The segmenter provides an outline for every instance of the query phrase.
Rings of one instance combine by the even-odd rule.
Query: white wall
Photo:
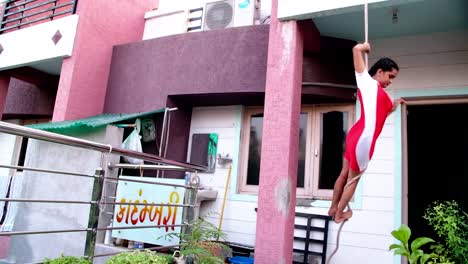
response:
[[[340,243],[340,251],[335,257],[336,263],[349,263],[350,256],[358,263],[373,263],[377,260],[381,263],[392,263],[393,259],[391,253],[387,250],[392,241],[390,233],[393,228],[393,191],[392,162],[393,154],[391,150],[383,151],[381,146],[391,145],[390,138],[393,134],[391,119],[384,131],[381,141],[376,150],[375,158],[369,169],[368,175],[363,179],[362,196],[362,208],[355,209],[354,219],[344,226]],[[240,126],[241,106],[229,106],[227,107],[213,107],[197,108],[193,111],[191,127],[191,134],[196,133],[219,133],[218,153],[228,153],[232,156],[237,154],[240,135]],[[255,209],[257,205],[256,199],[243,194],[244,200],[240,195],[236,195],[234,186],[237,176],[237,161],[234,161],[227,201],[223,221],[223,229],[228,235],[229,241],[253,246],[255,242],[256,216]],[[224,195],[224,190],[228,170],[218,165],[214,174],[200,174],[202,186],[210,186],[218,191],[218,199],[214,202],[207,202],[201,211],[201,216],[211,213],[220,213]],[[297,207],[296,211],[318,214],[326,214],[328,209],[325,204],[312,207]],[[330,227],[328,250],[329,254],[334,248],[338,225],[333,223]],[[215,224],[219,224],[219,216],[208,217]],[[385,167],[385,171],[378,170]]]
[[[18,151],[16,147],[17,143],[17,136],[12,135],[3,133],[0,133],[0,164],[5,165],[16,165],[16,162]],[[9,184],[13,171],[9,169],[4,168],[0,168],[0,198],[5,198],[8,191]],[[13,120],[11,121],[6,121],[9,123],[18,124],[19,120]],[[0,208],[4,207],[5,202],[0,201]],[[3,209],[0,212],[0,219],[3,215]]]
[[[195,133],[218,133],[219,137],[218,142],[218,153],[228,154],[235,159],[233,165],[230,183],[223,221],[223,229],[228,235],[230,241],[244,244],[253,245],[255,241],[255,234],[256,216],[255,209],[258,203],[237,201],[232,199],[234,186],[237,176],[237,166],[238,162],[237,157],[239,140],[241,108],[240,106],[228,106],[226,107],[214,107],[194,108],[192,116],[189,147],[191,144],[191,135]],[[223,201],[228,171],[228,167],[217,164],[215,173],[211,174],[199,174],[202,186],[208,186],[218,191],[217,201],[205,202],[201,209],[200,214],[202,217],[210,213],[215,213],[220,214]],[[217,226],[219,222],[219,215],[214,215],[210,218]]]
[[[379,39],[371,41],[373,52],[371,53],[370,63],[381,57],[390,57],[396,60],[400,67],[400,72],[395,82],[391,87],[391,90],[418,89],[460,88],[468,85],[468,30],[463,31],[459,31],[435,33],[427,35],[420,35],[389,39]]]
[[[143,40],[177,34],[186,33],[188,25],[188,14],[187,10],[182,9],[180,10],[164,12],[166,11],[155,10],[150,12],[145,13],[145,25],[143,37]]]
[[[25,162],[26,167],[40,168],[80,173],[88,175],[94,175],[96,169],[102,166],[115,157],[114,155],[102,155],[97,151],[31,139],[29,139]],[[30,231],[80,229],[87,228],[90,205],[85,204],[19,203],[12,231]],[[45,257],[53,258],[58,257],[62,254],[74,256],[83,256],[86,237],[86,232],[73,232],[71,233],[41,234],[18,236],[12,236],[10,245],[8,258],[0,263],[35,263],[42,262]],[[15,198],[57,200],[90,201],[93,188],[93,178],[76,177],[65,175],[24,171],[21,175],[17,173],[15,177],[22,177],[23,183],[19,197],[11,197]],[[70,135],[94,141],[119,146],[122,140],[122,134],[121,129],[111,126],[84,133]]]
[[[63,58],[71,56],[78,23],[78,15],[71,15],[59,19],[18,30],[0,35],[0,42],[3,48],[2,57],[0,61],[0,70],[26,65],[33,62],[37,62],[57,58]],[[62,37],[55,45],[52,38],[57,31],[60,31]]]
[[[396,186],[396,178],[401,176],[401,171],[395,171],[396,157],[401,157],[401,149],[395,145],[395,133],[401,124],[395,124],[396,117],[394,113],[388,118],[381,135],[377,142],[374,157],[362,179],[356,195],[357,205],[352,219],[344,225],[340,242],[340,249],[334,259],[334,263],[373,263],[390,264],[397,260],[387,248],[394,242],[390,232],[396,228],[401,218],[401,209],[394,206],[400,201],[397,195],[401,185]],[[468,30],[458,32],[436,33],[430,35],[412,36],[393,39],[371,40],[373,50],[370,60],[372,64],[378,57],[387,56],[395,59],[401,68],[399,75],[389,91],[391,96],[395,91],[412,90],[421,94],[429,90],[468,87]],[[239,149],[241,106],[228,106],[226,107],[216,107],[194,108],[192,118],[191,133],[219,133],[219,143],[218,152],[238,155]],[[227,232],[230,241],[244,244],[255,245],[256,214],[254,210],[257,205],[255,197],[235,195],[235,183],[237,179],[237,156],[235,158],[223,223],[223,230]],[[202,209],[201,215],[211,212],[221,212],[224,190],[228,169],[217,165],[215,174],[200,174],[202,184],[218,190],[218,199],[214,202],[208,202]],[[320,201],[312,203],[312,207],[296,207],[296,211],[326,215],[329,203]],[[338,225],[331,223],[329,236],[328,255],[335,248]],[[217,225],[219,217],[210,217]]]
[[[145,26],[143,40],[166,36],[183,33],[187,32],[187,26],[196,26],[201,25],[201,21],[188,22],[188,18],[193,17],[199,17],[202,12],[196,12],[189,15],[188,10],[193,8],[204,7],[205,3],[214,2],[217,0],[160,0],[158,8],[145,14]],[[262,21],[270,15],[271,11],[271,0],[258,1],[260,2],[258,11],[257,9],[258,16],[257,20]],[[239,24],[233,22],[237,25],[244,25],[243,23]],[[255,0],[251,0],[252,4]]]

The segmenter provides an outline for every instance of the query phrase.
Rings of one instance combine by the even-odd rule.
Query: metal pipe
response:
[[[142,165],[120,164],[111,164],[111,163],[107,166],[110,168],[138,169],[154,169],[158,169],[159,167],[164,168],[168,170],[173,170],[186,171],[186,170],[178,166],[153,165]],[[76,176],[94,178],[97,176],[89,175],[60,171],[53,170],[39,169],[27,167],[8,165],[1,165],[0,163],[0,168],[19,169],[33,171],[59,174]],[[146,183],[156,185],[161,185],[174,187],[189,188],[194,188],[190,186],[174,184],[153,182],[149,181],[136,180],[128,179],[122,179],[115,177],[103,177],[106,179],[125,181],[142,183]]]
[[[40,3],[39,4],[26,7],[17,11],[15,11],[8,13],[4,14],[7,16],[10,16],[37,8],[43,6],[56,2],[56,0],[50,0],[52,1],[48,1]],[[55,7],[55,5],[52,9],[59,8],[65,6],[74,4],[72,3],[74,2],[70,2],[63,4]],[[31,16],[32,15],[43,13],[44,12],[30,12]],[[46,11],[51,11],[51,9],[44,9]],[[25,17],[21,17],[16,20],[19,20]],[[10,21],[6,20],[4,24],[9,22]],[[40,11],[44,11],[42,10],[37,10]]]
[[[85,246],[84,251],[84,256],[94,256],[95,244],[96,244],[97,232],[96,228],[98,227],[99,213],[99,205],[95,202],[90,205],[88,220],[88,230],[86,234]],[[104,171],[101,167],[95,171],[95,176],[98,176],[94,180],[91,200],[96,201],[100,200],[102,195],[104,178]],[[93,262],[92,257],[90,258],[91,262]]]
[[[165,142],[163,158],[167,156],[167,151],[169,139],[170,133],[171,118],[171,114],[169,111],[168,115],[167,119],[168,119],[166,138]],[[161,173],[163,179],[165,176],[165,171],[163,171]]]
[[[20,23],[16,24],[13,26],[1,28],[0,31],[4,31],[17,27],[26,25],[40,21],[55,17],[61,15],[68,14],[66,13],[71,13],[71,10],[64,11],[62,12],[56,13],[53,15],[49,15],[35,19],[30,21],[28,19],[29,17],[33,17],[35,15],[49,11],[53,10],[51,8],[50,10],[46,10],[39,12],[36,13],[38,14],[23,16],[22,19],[28,20],[28,22],[24,23]],[[12,22],[17,20],[19,19],[14,19],[7,21],[8,22]]]
[[[357,89],[357,87],[353,85],[337,84],[331,83],[313,82],[304,82],[303,81],[302,86],[314,86],[331,87],[342,88]]]
[[[191,208],[196,207],[196,205],[184,204],[175,204],[165,203],[167,204],[161,203],[134,203],[128,202],[130,203],[122,202],[100,202],[100,204],[104,204],[123,205],[132,205],[151,206],[162,206],[181,207],[187,207]]]
[[[176,184],[164,183],[158,182],[146,181],[142,180],[126,179],[122,179],[122,178],[106,176],[106,177],[103,178],[111,180],[118,182],[116,181],[124,181],[131,182],[144,183],[156,185],[168,186],[173,187],[177,187],[189,189],[200,188],[197,186],[186,185]]]
[[[63,200],[53,200],[35,199],[31,199],[11,198],[0,198],[0,201],[11,202],[22,202],[41,203],[55,203],[74,204],[92,204],[97,202],[83,201]]]
[[[166,108],[164,112],[163,121],[162,130],[161,130],[160,147],[158,153],[158,154],[160,157],[162,153],[162,149],[165,136],[166,119],[167,115],[168,108]]]
[[[60,233],[79,232],[86,232],[94,230],[89,228],[88,228],[85,228],[81,229],[73,229],[57,230],[35,231],[18,231],[0,232],[0,237],[3,236],[27,235],[40,234]],[[177,225],[162,225],[140,226],[118,227],[108,227],[98,228],[94,229],[97,231],[110,230],[119,230],[134,229],[155,228],[176,227],[180,227],[189,226],[189,224],[181,224]]]
[[[81,232],[89,231],[86,229],[66,229],[64,230],[59,230],[39,231],[14,231],[4,232],[0,232],[0,237],[3,236],[7,236],[26,235],[43,234],[62,233]]]
[[[106,202],[88,201],[84,201],[62,200],[53,200],[35,199],[31,199],[11,198],[0,198],[0,201],[11,202],[21,202],[44,203],[54,203],[77,204],[92,204],[90,205],[99,204],[105,204],[122,205],[126,205],[149,206],[161,206],[184,207],[196,207],[196,206],[188,204],[175,204],[165,203],[167,204],[161,203],[143,203],[121,202]]]
[[[0,132],[41,140],[77,147],[86,148],[102,152],[106,152],[129,157],[136,158],[147,161],[147,162],[158,163],[177,166],[192,170],[201,171],[206,171],[207,168],[199,165],[165,159],[155,155],[133,151],[104,144],[77,138],[62,135],[30,128],[12,124],[0,121]]]
[[[175,227],[179,227],[190,226],[190,224],[177,224],[175,225],[157,225],[139,226],[126,226],[118,227],[112,226],[114,227],[108,227],[96,228],[97,231],[110,230],[123,230],[130,229],[149,228],[156,228]]]
[[[0,168],[17,169],[29,171],[33,171],[40,172],[58,174],[67,175],[83,177],[93,178],[96,176],[92,175],[89,175],[77,173],[69,172],[54,170],[43,169],[27,167],[10,165],[6,165],[0,164]]]
[[[162,156],[162,151],[163,145],[165,141],[165,134],[166,128],[165,130],[166,124],[166,119],[168,111],[168,108],[165,108],[164,114],[163,117],[163,123],[161,131],[160,141],[158,153],[158,156]],[[156,177],[159,178],[159,171],[156,171]]]
[[[161,170],[180,171],[187,171],[187,169],[178,166],[164,165],[147,165],[143,164],[139,165],[131,164],[125,164],[119,163],[117,164],[109,163],[107,168],[113,169],[118,168],[127,169],[156,170]]]
[[[21,5],[25,5],[29,3],[37,1],[38,0],[28,0],[20,3],[12,2],[14,4],[13,6],[9,6],[5,5],[5,10],[7,10],[13,8],[19,7]],[[4,3],[7,4],[9,3]]]
[[[72,14],[74,14],[76,13],[77,5],[77,1],[79,0],[75,0],[73,1],[74,3],[73,2]]]

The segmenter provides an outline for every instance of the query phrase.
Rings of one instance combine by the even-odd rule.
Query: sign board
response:
[[[304,0],[278,0],[278,18],[282,20],[295,19],[304,19],[316,17],[326,15],[337,14],[340,10],[342,11],[347,9],[353,11],[349,8],[355,7],[362,6],[366,3],[371,4],[371,3],[384,2],[394,3],[395,0],[331,0],[324,1]],[[396,2],[400,2],[404,0],[399,0]]]
[[[165,206],[157,206],[153,204],[183,204],[184,198],[185,188],[124,181],[120,180],[118,184],[116,196],[116,202],[129,203],[144,203],[149,205],[116,205],[114,213],[113,227],[131,227],[157,225],[177,225],[182,223],[182,219],[183,207]],[[172,245],[180,243],[177,237],[170,238],[164,236],[169,233],[180,233],[181,227],[162,227],[160,228],[150,228],[132,229],[112,230],[112,237],[160,245]],[[120,176],[120,179],[140,179],[146,181],[185,185],[185,180],[181,179],[168,179],[128,176]]]

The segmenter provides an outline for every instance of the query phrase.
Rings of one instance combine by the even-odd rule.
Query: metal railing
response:
[[[8,0],[4,3],[4,7],[0,27],[0,34],[4,32],[8,32],[46,21],[48,21],[65,16],[69,14],[74,14],[76,10],[77,0]]]
[[[96,257],[108,256],[113,254],[94,255],[97,231],[171,227],[181,227],[183,232],[189,230],[193,214],[193,210],[197,207],[196,198],[199,187],[199,179],[194,173],[186,185],[148,181],[141,178],[132,179],[106,176],[104,168],[96,168],[94,175],[52,169],[0,164],[0,168],[5,168],[15,170],[31,171],[40,173],[34,176],[40,177],[41,173],[47,173],[51,175],[63,175],[71,177],[83,177],[93,179],[93,187],[90,201],[72,200],[24,199],[20,198],[1,198],[0,201],[18,203],[44,203],[67,204],[81,204],[90,205],[87,228],[81,228],[50,230],[16,231],[0,232],[0,236],[11,236],[79,232],[87,232],[84,252],[84,256],[92,260]],[[133,151],[87,140],[62,135],[29,128],[8,123],[0,122],[0,133],[15,135],[53,143],[98,151],[102,153],[136,158],[156,165],[141,164],[143,165],[115,164],[111,163],[107,164],[108,169],[122,169],[127,168],[145,170],[173,170],[193,172],[201,172],[206,171],[205,167],[193,164],[171,160],[155,155]],[[183,224],[134,226],[120,226],[98,227],[99,216],[102,212],[99,205],[131,205],[179,207],[183,208]],[[121,181],[186,188],[185,200],[182,204],[164,203],[156,204],[109,201],[103,198],[114,198],[116,197],[103,195],[104,181],[116,184]],[[150,249],[174,248],[179,245],[156,247]],[[101,165],[105,155],[101,155]]]

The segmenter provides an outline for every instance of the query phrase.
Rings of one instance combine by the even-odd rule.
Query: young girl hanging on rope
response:
[[[356,78],[358,89],[358,96],[361,107],[361,112],[359,120],[355,123],[348,133],[346,140],[346,145],[342,169],[340,174],[336,181],[334,188],[332,204],[328,213],[338,223],[348,220],[352,215],[351,209],[345,210],[355,191],[359,179],[362,173],[364,173],[373,154],[375,143],[381,132],[387,116],[395,110],[399,104],[405,103],[402,98],[392,101],[384,89],[388,87],[396,77],[399,71],[398,65],[392,60],[388,58],[382,58],[375,63],[368,72],[362,55],[371,51],[370,43],[366,43],[358,44],[353,48],[353,58]]]

